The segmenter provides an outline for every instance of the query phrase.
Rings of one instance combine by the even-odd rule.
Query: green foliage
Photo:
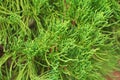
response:
[[[113,0],[112,1],[108,0],[0,0],[0,44],[2,44],[4,48],[4,52],[0,52],[0,54],[4,54],[0,58],[0,76],[0,80],[105,80],[105,76],[114,69],[118,69],[119,65],[116,61],[119,59],[120,43],[120,37],[119,33],[120,33],[119,27],[120,23],[119,19],[120,17],[120,6],[117,1]]]

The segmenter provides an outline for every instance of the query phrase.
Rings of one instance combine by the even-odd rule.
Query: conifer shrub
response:
[[[106,76],[113,70],[119,70],[120,63],[118,64],[120,48],[120,27],[119,29],[120,23],[120,6],[118,0],[0,0],[0,80],[106,80]]]

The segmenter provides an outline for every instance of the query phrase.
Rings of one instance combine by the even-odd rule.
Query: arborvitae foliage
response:
[[[0,0],[0,80],[105,80],[106,76],[113,70],[119,70],[119,64],[118,64],[120,49],[120,7],[119,0],[79,0]]]

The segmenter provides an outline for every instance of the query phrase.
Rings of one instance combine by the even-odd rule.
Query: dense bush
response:
[[[105,80],[106,75],[113,70],[118,70],[119,65],[118,62],[120,49],[120,6],[118,1],[112,0],[0,0],[0,57],[0,80]]]

